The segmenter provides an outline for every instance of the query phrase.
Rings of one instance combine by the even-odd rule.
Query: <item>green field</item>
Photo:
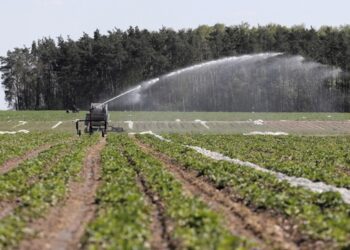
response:
[[[256,120],[260,119],[265,120],[301,120],[312,121],[316,120],[321,121],[345,121],[350,120],[350,113],[264,113],[224,112],[131,112],[127,111],[123,112],[119,111],[111,111],[110,116],[112,121],[124,121],[128,120],[139,121],[173,121],[177,119],[184,121],[191,121],[198,119],[205,121],[243,121],[251,119]],[[67,114],[64,110],[58,111],[0,111],[0,121],[3,122],[11,120],[18,121],[18,120],[33,121],[68,121],[83,118],[86,112],[87,111],[82,111],[79,113],[71,113]]]
[[[270,131],[275,132],[280,131],[292,134],[331,135],[350,134],[350,114],[346,113],[240,113],[218,112],[110,112],[110,125],[114,126],[123,127],[126,132],[135,132],[152,131],[158,133],[183,133],[238,134],[247,133],[257,131]],[[74,133],[75,129],[74,121],[77,119],[83,119],[86,112],[82,111],[79,113],[67,113],[64,111],[0,111],[0,131],[17,131],[21,129],[32,131],[64,131]],[[255,121],[262,121],[262,124],[256,126]],[[26,125],[20,125],[19,121],[25,121]],[[58,126],[52,129],[58,122],[63,122]]]
[[[241,249],[348,249],[350,245],[350,126],[349,114],[293,113],[211,113],[111,112],[111,124],[125,127],[125,133],[108,133],[104,139],[99,133],[78,137],[75,133],[74,120],[84,117],[84,112],[74,114],[61,111],[8,111],[0,113],[0,131],[8,131],[14,134],[0,134],[0,249],[42,249],[50,245],[53,249],[70,247],[82,249]],[[253,131],[286,131],[292,135],[277,136],[261,135],[241,135]]]

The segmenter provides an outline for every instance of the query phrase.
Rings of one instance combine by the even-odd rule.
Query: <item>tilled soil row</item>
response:
[[[0,220],[9,215],[13,212],[12,211],[20,205],[20,201],[18,200],[14,201],[0,201]]]
[[[35,149],[29,151],[24,154],[24,155],[7,160],[1,167],[0,165],[0,174],[4,174],[10,171],[15,168],[23,162],[27,160],[28,160],[32,159],[36,157],[41,153],[49,149],[61,143],[55,143],[53,144],[46,144],[42,145]],[[72,138],[68,140],[67,143],[72,141],[76,140],[76,138]]]
[[[145,180],[142,175],[138,174],[137,177],[137,183],[140,189],[145,195],[146,201],[151,207],[151,228],[152,236],[150,244],[151,245],[151,249],[156,250],[176,249],[177,247],[171,236],[172,227],[171,223],[165,214],[165,210],[164,205],[158,196],[148,188]]]
[[[84,165],[80,174],[82,181],[73,181],[69,183],[69,195],[63,204],[57,206],[51,209],[45,217],[34,222],[29,226],[30,229],[39,232],[38,237],[33,239],[24,240],[18,249],[27,249],[31,250],[38,249],[78,249],[80,246],[80,240],[84,233],[86,225],[93,217],[95,213],[96,207],[94,203],[96,191],[99,185],[100,173],[100,162],[101,160],[100,153],[106,142],[104,138],[98,143],[90,148],[85,159]]]
[[[151,230],[152,234],[151,239],[151,249],[156,250],[163,250],[178,249],[178,245],[171,236],[173,229],[172,223],[165,213],[165,207],[162,201],[158,195],[150,189],[145,179],[140,171],[134,169],[137,175],[136,182],[139,187],[141,191],[145,195],[146,201],[151,207]],[[129,162],[132,167],[136,164],[133,159],[127,156]]]
[[[41,152],[45,151],[51,148],[54,145],[47,144],[40,146],[33,150],[29,151],[22,156],[10,159],[3,164],[0,168],[0,174],[4,174],[10,171],[16,167],[23,162],[34,158],[38,156]]]
[[[20,197],[15,198],[17,199],[11,200],[0,201],[0,220],[7,216],[11,214],[13,210],[22,205],[22,202]],[[62,157],[68,153],[68,149],[65,149],[55,156],[54,160],[49,163],[48,165],[44,166],[43,173],[50,171],[51,167],[55,165]],[[15,166],[13,167],[15,167],[23,161],[32,159],[36,157],[41,153],[49,149],[55,145],[48,145],[48,148],[43,149],[39,151],[39,149],[35,150],[38,151],[36,155],[33,155],[29,158],[22,161]],[[27,183],[30,185],[35,183],[39,180],[39,176],[32,176],[32,177],[28,179]]]
[[[168,171],[172,173],[176,179],[180,181],[186,190],[190,192],[191,194],[200,198],[212,209],[223,215],[227,227],[233,234],[242,236],[257,242],[262,249],[300,249],[293,240],[293,235],[289,232],[285,231],[275,218],[269,215],[255,212],[243,204],[232,199],[232,193],[226,189],[220,191],[215,187],[209,181],[202,177],[198,177],[198,173],[184,168],[165,155],[153,149],[137,140],[134,140],[144,152],[154,156],[161,161]]]

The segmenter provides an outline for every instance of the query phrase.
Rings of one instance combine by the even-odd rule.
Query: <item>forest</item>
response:
[[[31,46],[11,49],[6,56],[0,58],[0,71],[2,75],[1,83],[5,90],[5,97],[9,106],[17,110],[70,109],[73,105],[83,109],[88,108],[91,102],[97,102],[122,92],[143,81],[197,63],[230,56],[267,52],[281,52],[291,55],[299,55],[316,62],[340,68],[344,72],[348,72],[350,68],[350,26],[333,27],[323,26],[318,29],[308,28],[302,25],[290,27],[274,24],[253,27],[246,23],[233,26],[226,26],[222,24],[217,24],[213,26],[202,25],[194,29],[175,30],[164,27],[157,31],[152,31],[131,27],[124,31],[116,28],[102,35],[98,29],[94,32],[92,37],[85,33],[77,40],[60,37],[55,39],[47,37],[32,42]],[[349,111],[349,80],[343,77],[333,81],[328,87],[343,93],[341,103],[334,111],[345,112]],[[142,107],[128,106],[123,105],[121,109],[142,109]],[[296,111],[308,111],[317,109],[310,109],[306,106]],[[229,108],[215,111],[230,111]]]

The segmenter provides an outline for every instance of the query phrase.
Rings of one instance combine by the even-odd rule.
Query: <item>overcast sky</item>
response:
[[[350,0],[240,0],[154,0],[27,0],[0,0],[0,56],[4,56],[8,50],[12,50],[15,47],[30,46],[32,41],[47,36],[55,38],[61,35],[65,37],[69,35],[73,39],[79,38],[83,32],[91,34],[97,27],[103,33],[116,27],[126,29],[130,26],[137,26],[153,30],[157,30],[164,26],[176,29],[187,28],[194,28],[202,24],[212,25],[216,23],[222,23],[226,25],[233,25],[247,22],[252,25],[274,23],[290,26],[304,23],[307,27],[312,26],[317,28],[323,25],[331,25],[335,26],[350,24]],[[0,109],[6,109],[3,90],[0,89]]]

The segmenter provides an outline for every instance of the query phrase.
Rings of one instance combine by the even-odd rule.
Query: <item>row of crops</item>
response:
[[[163,229],[166,236],[164,240],[166,246],[172,249],[176,248],[187,249],[246,249],[249,245],[245,240],[231,234],[223,227],[223,220],[218,214],[212,211],[199,199],[185,195],[181,184],[168,172],[164,168],[158,160],[140,151],[133,141],[126,136],[118,136],[108,135],[108,147],[104,150],[102,166],[104,183],[98,193],[100,208],[96,218],[88,227],[85,245],[90,249],[100,249],[101,247],[109,249],[148,249],[158,247],[152,244],[152,234],[150,225],[152,217],[151,206],[146,197],[150,192],[155,200],[161,200],[161,206],[163,210],[161,215],[168,225]],[[140,188],[136,185],[137,179],[145,185],[146,191],[141,192]]]
[[[95,198],[96,211],[93,219],[89,222],[81,239],[82,249],[254,249],[259,247],[254,239],[233,233],[226,226],[225,215],[211,209],[210,205],[200,198],[192,194],[164,165],[164,161],[140,149],[136,142],[140,142],[172,160],[174,164],[185,171],[196,173],[197,177],[206,181],[220,191],[229,192],[228,199],[233,199],[257,214],[278,218],[282,218],[280,227],[288,233],[295,244],[305,248],[316,245],[324,249],[342,249],[350,246],[350,206],[343,201],[341,195],[335,192],[315,193],[280,180],[268,173],[236,165],[229,162],[212,160],[183,145],[195,145],[225,154],[230,157],[252,162],[267,168],[293,176],[304,177],[314,181],[321,181],[340,187],[349,188],[349,137],[289,137],[189,135],[166,135],[172,141],[163,141],[151,135],[136,135],[135,139],[124,134],[108,134],[107,143],[101,154],[101,179]],[[31,227],[33,222],[49,212],[53,207],[64,206],[65,199],[69,194],[69,182],[77,181],[89,148],[101,139],[97,136],[83,136],[75,141],[69,134],[38,134],[11,135],[12,140],[0,141],[1,152],[14,152],[2,158],[2,164],[13,157],[17,157],[44,144],[53,145],[32,159],[26,160],[10,171],[0,176],[0,249],[12,249],[18,247],[23,239],[35,238],[37,233]]]
[[[159,247],[162,243],[153,241],[154,233],[151,226],[154,216],[151,210],[160,209],[160,215],[167,225],[161,230],[163,244],[170,248],[195,249],[245,249],[252,245],[246,241],[229,233],[223,226],[223,217],[212,211],[200,200],[183,194],[182,186],[167,172],[163,168],[160,162],[147,154],[141,153],[131,139],[126,136],[117,136],[109,135],[108,144],[102,152],[102,182],[96,195],[97,212],[94,218],[88,225],[81,241],[84,249],[148,249]],[[34,158],[24,161],[14,169],[0,176],[0,208],[6,210],[0,211],[0,249],[12,249],[18,247],[23,239],[35,238],[38,232],[31,228],[31,224],[48,213],[51,208],[62,205],[69,192],[69,181],[76,180],[81,170],[88,148],[92,145],[97,143],[98,137],[83,137],[79,140],[73,140],[69,136],[53,137],[43,134],[37,134],[30,137],[21,138],[22,142],[32,145],[30,149],[36,148],[31,138],[46,137],[43,143],[49,142],[56,144],[44,151]],[[159,199],[163,201],[157,205],[151,203]],[[16,141],[12,141],[12,147],[16,147]],[[140,188],[139,182],[143,183],[144,189]]]
[[[155,137],[151,136],[136,136],[141,140],[174,159],[186,168],[197,171],[199,176],[205,176],[213,182],[219,190],[227,186],[246,204],[254,209],[262,211],[268,211],[276,215],[280,215],[289,220],[295,226],[300,235],[296,235],[298,241],[316,241],[320,240],[334,247],[348,246],[350,242],[350,206],[344,203],[340,195],[334,192],[315,193],[302,188],[294,187],[286,182],[278,180],[275,176],[260,171],[242,167],[228,162],[211,160],[198,153],[194,150],[183,146],[184,144],[205,146],[208,148],[217,149],[226,148],[229,152],[241,147],[244,148],[244,142],[254,144],[262,143],[261,141],[266,140],[270,142],[274,140],[279,141],[285,141],[291,140],[300,145],[317,138],[280,138],[271,139],[268,137],[248,137],[234,136],[228,137],[206,136],[183,136],[171,135],[172,142],[162,141]],[[294,154],[304,154],[304,158],[309,160],[314,157],[313,152],[304,150],[307,146],[294,151]],[[265,151],[273,150],[271,144],[265,144]],[[335,138],[328,138],[330,145],[334,143]],[[318,156],[318,161],[326,161],[325,157]],[[339,153],[342,147],[346,147],[345,143],[344,145],[339,145],[339,152],[335,151],[334,154]],[[272,161],[277,169],[279,164]],[[250,159],[248,151],[245,159]],[[345,161],[345,156],[338,161]],[[230,140],[235,141],[235,143],[229,144]],[[283,153],[279,156],[283,158]],[[237,142],[239,139],[242,144]],[[320,141],[328,139],[320,139]],[[227,153],[223,149],[222,152]]]
[[[347,136],[343,137],[304,137],[296,136],[280,137],[258,136],[250,137],[238,135],[218,135],[214,136],[206,135],[193,135],[189,136],[181,135],[170,135],[169,138],[174,141],[180,143],[203,147],[207,149],[220,152],[230,157],[258,164],[266,168],[281,172],[290,176],[303,177],[315,181],[320,181],[340,187],[350,188],[350,137]]]
[[[68,191],[67,183],[78,176],[85,156],[86,149],[97,141],[97,137],[87,138],[73,142],[68,135],[62,135],[34,134],[29,136],[16,137],[17,140],[12,141],[11,147],[16,147],[17,141],[32,146],[39,141],[42,142],[53,142],[58,143],[49,149],[39,154],[36,158],[25,161],[11,171],[0,176],[0,208],[9,210],[8,213],[0,213],[0,249],[15,248],[25,236],[34,232],[28,229],[28,225],[36,219],[40,218],[45,211],[50,207],[54,206],[64,199]]]
[[[26,152],[38,147],[38,146],[46,144],[52,144],[61,142],[65,142],[70,135],[67,133],[27,133],[29,134],[5,135],[0,135],[0,165],[8,160],[22,155]]]

